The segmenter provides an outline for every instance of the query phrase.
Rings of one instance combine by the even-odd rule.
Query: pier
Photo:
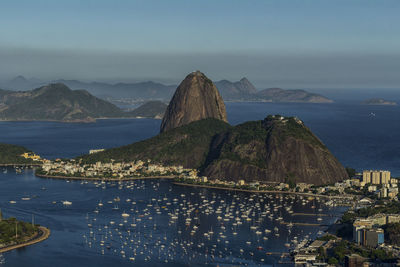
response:
[[[279,223],[286,225],[290,224],[298,226],[312,226],[319,227],[328,226],[330,225],[323,224],[313,223],[309,223],[293,222],[286,222],[282,221]]]
[[[295,216],[311,216],[326,217],[337,217],[337,216],[330,214],[314,213],[293,213],[290,215]]]

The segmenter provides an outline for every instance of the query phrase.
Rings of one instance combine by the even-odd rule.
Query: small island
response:
[[[381,98],[371,98],[373,99],[369,99],[362,102],[362,104],[367,105],[386,105],[390,106],[397,105],[397,103],[393,101],[389,101]]]
[[[30,245],[40,242],[48,238],[50,234],[50,230],[44,227],[38,225],[20,221],[12,217],[5,220],[0,209],[0,253]]]

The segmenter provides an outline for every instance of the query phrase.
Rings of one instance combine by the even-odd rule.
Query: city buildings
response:
[[[41,159],[41,157],[40,156],[33,153],[24,153],[20,156],[26,159],[32,159],[34,161],[40,161]]]
[[[390,223],[395,223],[400,222],[400,214],[378,214],[365,218],[359,218],[354,221],[353,226],[353,241],[358,244],[369,247],[376,247],[379,245],[384,243],[384,230],[380,227]]]
[[[362,180],[364,185],[367,184],[373,184],[377,185],[382,184],[389,184],[391,181],[391,175],[390,171],[382,170],[364,170],[363,173],[363,180]]]

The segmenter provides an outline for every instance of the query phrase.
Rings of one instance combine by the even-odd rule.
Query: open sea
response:
[[[30,222],[33,216],[36,223],[49,227],[52,232],[48,240],[28,247],[4,253],[0,257],[0,265],[9,266],[208,266],[230,266],[234,265],[265,266],[284,264],[290,260],[281,255],[305,238],[314,238],[336,220],[345,208],[325,206],[324,201],[310,200],[292,196],[266,195],[257,195],[175,186],[166,180],[152,180],[118,183],[67,182],[67,181],[36,178],[31,170],[25,170],[19,175],[11,168],[0,168],[0,207],[5,217],[14,217]],[[227,103],[228,120],[235,125],[245,121],[262,119],[271,113],[299,117],[327,146],[343,165],[358,169],[388,169],[395,176],[400,176],[400,106],[368,106],[350,103],[318,104],[234,103]],[[157,135],[161,121],[150,119],[122,119],[118,120],[100,120],[95,123],[15,122],[0,122],[0,142],[22,145],[49,159],[77,156],[97,148],[108,148],[127,144]],[[61,203],[65,200],[71,201],[72,205],[66,206]],[[24,202],[23,197],[31,198]]]

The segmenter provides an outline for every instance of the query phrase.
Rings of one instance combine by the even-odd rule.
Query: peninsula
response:
[[[25,166],[40,165],[42,162],[40,157],[33,152],[24,147],[16,145],[0,143],[0,166]]]
[[[50,230],[44,227],[25,222],[19,221],[15,218],[4,219],[2,213],[0,209],[0,253],[6,252],[15,249],[34,244],[42,241],[48,238],[50,234]]]

